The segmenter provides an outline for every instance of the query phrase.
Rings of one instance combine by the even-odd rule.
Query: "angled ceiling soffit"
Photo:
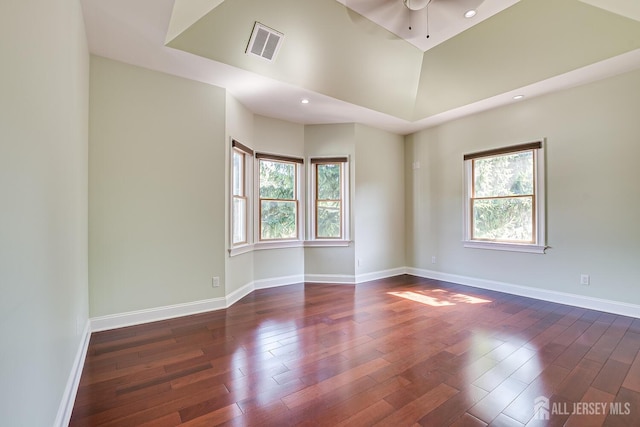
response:
[[[632,0],[579,0],[584,3],[615,13],[640,22],[640,1]]]
[[[424,53],[412,45],[334,0],[315,0],[311,2],[295,0],[176,0],[167,38],[168,46],[254,73],[409,121],[418,121],[594,64],[640,48],[640,25],[632,7],[623,14],[611,10],[620,0],[523,0]],[[284,34],[284,39],[276,60],[269,62],[245,53],[255,21]]]
[[[611,58],[636,49],[640,48],[640,22],[590,6],[579,0],[521,0],[520,2],[425,53],[415,109],[414,121],[516,89]]]
[[[316,0],[312,2],[296,0],[235,0],[223,2],[203,16],[171,40],[167,45],[188,52],[299,87],[305,88],[328,96],[407,120],[412,119],[415,99],[420,78],[423,52],[406,41],[348,9],[334,0]],[[285,35],[276,60],[269,62],[245,53],[255,21]]]
[[[165,41],[165,43],[168,43],[196,22],[201,18],[226,0],[175,0]]]

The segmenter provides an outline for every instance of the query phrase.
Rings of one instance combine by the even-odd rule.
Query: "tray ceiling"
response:
[[[256,113],[301,123],[359,122],[404,134],[454,118],[511,102],[513,95],[521,93],[529,97],[640,68],[640,12],[637,7],[626,7],[616,0],[525,0],[517,1],[485,0],[479,8],[480,20],[443,40],[436,40],[432,46],[420,46],[345,6],[352,0],[224,0],[83,0],[90,49],[93,53],[137,65],[224,87],[235,97]],[[255,21],[285,34],[278,55],[272,63],[245,52]],[[310,98],[311,104],[300,106],[301,98]],[[402,0],[385,0],[401,5]]]

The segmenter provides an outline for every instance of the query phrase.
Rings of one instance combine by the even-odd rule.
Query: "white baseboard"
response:
[[[186,303],[140,310],[91,318],[91,331],[96,332],[141,324],[226,308],[232,305],[256,289],[264,289],[306,282],[345,284],[354,284],[405,273],[406,267],[396,269],[364,274],[356,277],[349,275],[295,275],[255,280],[230,293],[225,297],[197,301]]]
[[[511,284],[507,283],[445,273],[414,268],[406,268],[406,273],[419,277],[450,282],[463,285],[484,289],[497,291],[552,302],[621,315],[640,318],[640,306],[623,302],[603,299],[556,291]]]
[[[54,424],[54,427],[67,427],[70,421],[83,369],[91,334],[91,324],[88,319],[82,334],[81,339],[65,388]]]
[[[255,290],[254,283],[255,282],[251,282],[232,292],[226,296],[226,308],[227,308],[234,304],[241,299]]]
[[[227,308],[256,289],[262,289],[304,282],[304,275],[295,275],[275,278],[258,280],[251,282],[232,292],[225,297],[210,299],[134,311],[91,318],[91,331],[96,332],[158,321]]]
[[[361,283],[369,281],[376,280],[400,275],[407,274],[407,267],[396,268],[368,273],[360,274],[356,275],[356,283]]]
[[[524,286],[489,280],[409,267],[401,267],[392,269],[356,275],[330,275],[318,274],[296,275],[256,280],[245,285],[223,298],[218,298],[105,316],[90,319],[92,332],[118,328],[227,308],[256,289],[265,289],[305,282],[341,284],[351,285],[404,274],[409,274],[420,277],[444,281],[538,299],[553,302],[633,317],[640,318],[640,306],[633,304],[543,289]]]
[[[325,284],[339,284],[354,285],[356,284],[356,280],[354,275],[348,275],[326,274],[305,274],[305,282]]]
[[[406,274],[407,270],[406,266],[397,268],[355,275],[341,275],[319,274],[309,274],[305,275],[305,282],[339,284],[346,284],[353,285],[375,280],[401,275]]]
[[[122,313],[117,314],[91,318],[91,330],[94,332],[124,327],[179,317],[194,314],[226,308],[226,298],[214,298],[186,303]]]
[[[300,275],[296,275],[292,276],[287,276],[278,278],[264,279],[253,281],[230,293],[226,298],[226,308],[230,307],[241,299],[257,289],[264,289],[290,285],[304,282],[304,276]]]
[[[254,289],[265,289],[269,288],[289,285],[293,284],[302,283],[305,281],[305,276],[301,274],[300,275],[296,275],[279,277],[266,279],[260,279],[253,282]]]

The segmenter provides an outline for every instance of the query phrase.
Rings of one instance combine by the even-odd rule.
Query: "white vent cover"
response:
[[[284,35],[256,21],[255,23],[247,49],[245,53],[255,55],[270,61],[274,60],[281,45]]]

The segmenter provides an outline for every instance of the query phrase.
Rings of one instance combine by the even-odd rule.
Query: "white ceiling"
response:
[[[82,0],[90,51],[94,54],[225,88],[237,99],[255,113],[303,124],[358,122],[401,134],[406,134],[453,119],[513,102],[513,95],[521,94],[532,97],[640,68],[640,40],[627,40],[621,36],[624,45],[612,56],[581,61],[582,66],[558,73],[539,73],[542,77],[522,86],[484,91],[483,96],[425,116],[417,120],[407,120],[400,115],[385,113],[367,106],[367,102],[347,102],[326,94],[331,91],[307,89],[292,79],[268,77],[251,69],[234,66],[185,51],[165,46],[165,41],[176,37],[203,15],[217,13],[219,4],[226,3],[231,7],[236,0],[176,0],[179,5],[191,5],[186,9],[177,7],[172,21],[175,0]],[[452,45],[460,52],[460,44],[474,38],[467,30],[466,38],[452,37],[451,32],[464,31],[470,24],[462,18],[443,30],[431,22],[436,16],[435,7],[430,12],[430,40],[426,44],[420,35],[419,42],[412,41],[413,33],[408,36],[410,42],[421,50],[428,50],[437,45],[438,57],[453,51]],[[602,11],[604,19],[611,19],[607,10],[638,20],[640,13],[637,6],[626,7],[620,0],[583,0]],[[494,20],[488,18],[519,1],[503,0],[486,0],[477,10],[485,33]],[[402,34],[402,28],[394,30],[400,21],[389,18],[384,24],[390,32]],[[356,29],[363,17],[345,8]],[[355,9],[365,0],[336,0]],[[380,9],[374,8],[369,12],[372,21],[380,20]],[[403,8],[401,0],[384,0],[396,6]],[[312,103],[305,105],[299,104],[302,98],[309,98]],[[392,82],[380,81],[379,88]],[[330,31],[332,23],[328,22],[326,26]],[[302,20],[311,18],[302,16]]]

